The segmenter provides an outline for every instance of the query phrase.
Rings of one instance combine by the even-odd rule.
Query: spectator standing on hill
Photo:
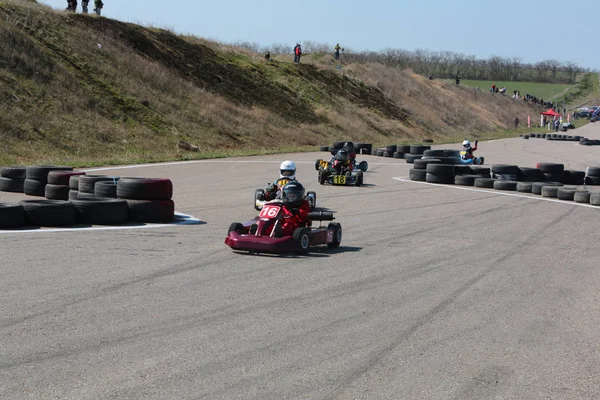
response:
[[[103,4],[102,0],[95,0],[94,4],[95,8],[94,7],[94,12],[99,16],[101,15],[101,11],[103,7],[104,4]]]
[[[458,74],[455,79],[456,85],[459,85],[460,83],[460,77]]]
[[[520,122],[518,117],[515,117],[514,121],[515,127],[515,129],[518,129],[519,122]]]
[[[294,49],[294,63],[300,63],[300,60],[302,53],[300,44],[297,44]]]
[[[340,51],[341,47],[340,47],[339,43],[337,43],[334,49],[334,56],[335,60],[339,60],[340,55]]]
[[[88,8],[89,0],[82,0],[82,13],[84,14],[88,14]]]
[[[265,59],[268,63],[270,60],[270,56],[271,58],[270,51],[267,51],[265,55],[264,56]]]
[[[67,9],[65,9],[69,12],[76,12],[77,5],[77,1],[75,0],[68,0],[67,3]]]

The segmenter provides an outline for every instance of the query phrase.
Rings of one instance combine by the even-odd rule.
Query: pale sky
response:
[[[227,43],[244,41],[266,46],[275,43],[293,44],[305,41],[322,42],[358,50],[380,51],[386,48],[397,48],[413,51],[418,48],[433,51],[449,51],[486,58],[496,55],[503,57],[521,57],[524,62],[535,62],[550,59],[575,62],[581,67],[600,69],[600,58],[592,28],[597,25],[598,14],[593,2],[576,3],[556,0],[536,1],[530,0],[478,1],[472,0],[445,1],[351,0],[332,0],[328,1],[304,0],[291,3],[280,0],[177,1],[141,0],[104,0],[103,16],[125,21],[173,29],[176,33],[190,34]],[[56,8],[66,9],[66,0],[37,0]]]

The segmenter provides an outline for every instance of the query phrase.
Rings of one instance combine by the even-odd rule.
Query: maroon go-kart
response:
[[[331,222],[326,226],[323,225],[323,221],[330,221],[334,219],[332,211],[314,211],[309,213],[307,223],[296,228],[292,235],[283,235],[281,228],[282,219],[286,217],[281,202],[275,201],[265,204],[257,217],[246,223],[232,223],[229,228],[225,243],[234,250],[245,251],[252,253],[293,253],[306,254],[311,246],[326,245],[330,248],[336,248],[340,246],[342,235],[341,223]],[[316,221],[320,222],[318,227],[312,226]]]

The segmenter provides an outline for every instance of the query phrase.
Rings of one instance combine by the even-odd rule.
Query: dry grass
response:
[[[293,149],[311,149],[317,145],[345,139],[379,144],[418,141],[425,137],[440,139],[466,134],[473,136],[505,128],[518,115],[522,122],[535,110],[509,99],[424,79],[410,72],[387,68],[381,65],[349,65],[338,71],[331,55],[308,55],[300,66],[292,64],[292,56],[280,55],[268,64],[253,51],[193,37],[176,35],[163,29],[145,28],[93,16],[67,14],[22,0],[0,0],[0,67],[0,106],[5,112],[0,113],[0,164],[59,163],[86,165],[144,162],[212,157],[233,154],[258,154]],[[180,139],[200,147],[200,153],[183,152],[175,146]]]

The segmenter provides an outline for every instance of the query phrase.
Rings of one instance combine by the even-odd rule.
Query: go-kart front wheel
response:
[[[326,182],[327,177],[326,176],[326,171],[322,168],[324,167],[320,167],[319,170],[318,174],[318,178],[319,184],[324,185]]]
[[[298,242],[300,249],[296,252],[299,254],[307,254],[310,244],[309,229],[304,227],[302,228],[298,228],[294,231],[293,236],[294,241]]]
[[[243,225],[240,223],[235,222],[231,224],[228,230],[228,234],[231,232],[235,232],[239,234],[242,234],[244,229]]]
[[[357,186],[361,186],[363,183],[363,173],[362,171],[358,171],[356,174],[356,178],[355,185]]]
[[[342,228],[340,223],[334,222],[332,222],[328,224],[328,229],[329,231],[333,230],[333,240],[331,243],[327,243],[328,248],[338,248],[340,245],[342,237]]]
[[[361,161],[358,165],[358,169],[359,169],[364,172],[366,172],[368,169],[368,162],[366,161]]]
[[[317,159],[315,162],[315,170],[317,170],[318,171],[322,160],[321,159]]]

